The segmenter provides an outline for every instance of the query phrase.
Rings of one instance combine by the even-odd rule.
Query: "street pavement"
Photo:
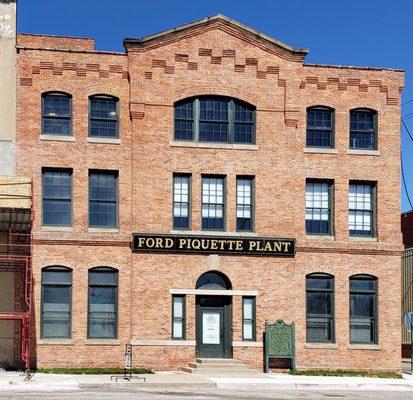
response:
[[[59,392],[10,392],[0,391],[0,400],[7,400],[104,400],[181,400],[268,400],[272,399],[283,400],[328,400],[333,399],[342,400],[366,400],[370,399],[379,400],[413,400],[413,392],[405,392],[397,391],[393,392],[373,391],[338,391],[296,390],[279,390],[275,389],[267,390],[231,390],[211,388],[163,389],[157,389],[114,390],[101,390],[85,391],[83,390]]]

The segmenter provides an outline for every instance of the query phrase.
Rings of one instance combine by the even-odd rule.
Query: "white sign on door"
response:
[[[220,344],[220,314],[215,312],[203,312],[203,344]]]

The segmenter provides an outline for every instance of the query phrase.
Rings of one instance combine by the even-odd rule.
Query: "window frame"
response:
[[[349,343],[357,345],[359,344],[364,345],[379,345],[379,329],[378,296],[379,292],[378,277],[368,274],[356,274],[351,276],[350,276],[348,281],[349,283]],[[360,341],[355,341],[351,340],[351,328],[352,318],[354,321],[354,317],[351,317],[351,294],[362,294],[373,295],[373,317],[368,318],[371,320],[374,320],[373,341],[366,342]],[[351,290],[351,280],[371,280],[374,284],[374,290]]]
[[[318,272],[306,274],[305,280],[306,280],[305,284],[306,306],[306,343],[327,343],[334,344],[336,343],[335,324],[335,276],[327,273]],[[330,303],[331,310],[331,314],[329,317],[323,316],[320,317],[319,315],[313,316],[317,314],[312,314],[309,318],[323,318],[327,320],[330,319],[331,321],[331,333],[330,331],[331,340],[308,340],[308,321],[309,317],[308,308],[308,302],[307,295],[309,292],[312,293],[330,293],[331,298]],[[308,279],[330,279],[332,284],[332,289],[323,289],[319,288],[315,289],[308,289]]]
[[[192,224],[192,200],[192,174],[188,173],[173,173],[172,184],[172,229],[175,230],[191,230]],[[184,228],[179,227],[175,227],[174,222],[175,214],[174,216],[175,194],[175,177],[187,177],[188,179],[188,227]]]
[[[226,212],[227,202],[226,198],[227,192],[227,175],[201,174],[201,209],[200,216],[201,222],[200,227],[201,225],[201,231],[222,232],[226,231],[227,229],[226,217],[227,217]],[[203,203],[203,178],[223,179],[223,204],[222,202],[223,210],[223,215],[222,217],[223,221],[222,228],[220,229],[207,228],[203,229],[202,222],[203,219],[202,214],[202,208],[204,204],[214,204],[212,203]]]
[[[41,221],[41,225],[45,227],[69,227],[69,228],[73,226],[73,206],[74,208],[73,201],[73,168],[57,168],[43,167],[41,171],[41,210],[42,214]],[[45,212],[44,211],[44,203],[45,199],[44,186],[45,186],[44,181],[44,173],[49,171],[60,172],[68,172],[70,177],[70,222],[68,225],[54,224],[46,224],[44,221]]]
[[[72,95],[69,93],[61,91],[49,91],[41,93],[41,135],[62,137],[67,136],[73,136],[73,123],[72,100]],[[45,116],[44,111],[45,107],[44,104],[44,100],[49,96],[53,96],[57,97],[59,96],[68,98],[69,102],[69,117],[49,116]],[[45,133],[44,126],[44,117],[49,118],[53,118],[57,120],[69,120],[69,128],[70,132],[67,134]]]
[[[118,339],[119,333],[119,325],[118,327],[119,313],[119,270],[111,267],[95,267],[88,270],[88,292],[87,294],[88,298],[87,321],[87,339],[95,340],[93,339],[102,340],[106,339],[110,340],[114,340]],[[101,336],[90,336],[90,304],[91,306],[90,297],[90,286],[97,287],[108,287],[115,288],[114,305],[114,312],[115,316],[114,321],[114,326],[115,334],[113,337]],[[107,273],[115,273],[116,279],[116,284],[106,284],[92,285],[90,282],[90,272]]]
[[[217,144],[231,144],[252,145],[256,145],[256,113],[257,111],[255,106],[242,100],[232,97],[217,95],[202,95],[199,96],[182,99],[174,103],[174,128],[173,139],[176,141],[203,143],[210,144],[210,143]],[[223,122],[227,123],[228,127],[227,136],[227,141],[210,141],[200,140],[200,100],[223,100],[227,101],[227,106],[228,120]],[[186,102],[192,102],[193,112],[193,119],[178,118],[178,120],[187,121],[192,121],[193,123],[192,139],[179,139],[176,137],[175,120],[175,106]],[[251,135],[251,142],[234,141],[235,133],[235,124],[237,123],[249,124],[252,126]],[[251,110],[252,116],[252,121],[235,121],[235,104],[239,104]]]
[[[242,340],[246,342],[255,342],[256,340],[256,297],[254,296],[242,296]],[[252,319],[245,319],[244,301],[247,300],[252,300]],[[251,339],[245,338],[245,334],[244,323],[246,321],[252,321],[252,337]]]
[[[237,175],[236,178],[236,186],[235,207],[235,211],[236,215],[235,216],[236,220],[235,223],[236,231],[239,232],[254,232],[255,230],[255,185],[256,187],[255,180],[255,176],[249,175]],[[244,229],[238,229],[238,219],[237,215],[238,201],[238,182],[239,178],[241,180],[250,180],[251,182],[251,229],[248,230]]]
[[[186,340],[186,295],[181,295],[176,294],[172,295],[172,314],[171,323],[172,321],[171,334],[172,340]],[[175,317],[174,312],[174,302],[176,298],[182,298],[182,318]],[[175,336],[174,329],[174,322],[177,320],[181,322],[182,322],[182,336],[180,337]]]
[[[48,340],[50,339],[63,340],[72,338],[72,299],[73,277],[73,269],[63,266],[57,265],[55,266],[50,266],[42,268],[41,273],[41,286],[40,323],[40,338]],[[68,336],[44,336],[44,321],[43,317],[44,311],[44,286],[54,286],[69,287],[69,317],[68,326],[69,324]],[[49,282],[45,283],[43,279],[43,272],[50,272],[65,272],[69,273],[70,279],[70,283],[53,282]]]
[[[331,107],[322,105],[311,106],[306,108],[306,148],[327,149],[335,149],[335,109]],[[330,146],[321,146],[311,145],[313,146],[308,145],[308,130],[316,128],[309,128],[308,125],[308,113],[312,111],[328,111],[330,114],[331,123]],[[326,131],[330,129],[322,128],[317,128],[319,130]]]
[[[335,183],[333,179],[325,179],[311,178],[307,178],[305,182],[305,196],[307,193],[307,183],[324,183],[328,184],[328,208],[329,224],[329,228],[328,233],[315,233],[307,231],[306,222],[306,217],[305,220],[305,227],[306,235],[313,236],[334,236],[335,231],[334,220],[334,185]],[[305,213],[307,210],[306,197],[305,199]]]
[[[93,169],[89,169],[88,172],[88,228],[115,229],[119,229],[119,170],[109,170]],[[91,225],[90,220],[91,213],[90,212],[90,206],[91,200],[90,196],[91,192],[91,180],[90,178],[92,173],[99,174],[105,174],[109,175],[111,174],[115,176],[115,191],[116,197],[115,214],[116,212],[115,219],[115,225],[112,226],[108,225]],[[97,200],[92,200],[95,201]]]
[[[374,151],[378,149],[378,111],[376,110],[365,107],[359,107],[350,110],[349,115],[349,150],[355,150]],[[352,132],[357,133],[362,133],[367,134],[368,131],[352,131],[351,126],[351,117],[353,112],[360,112],[371,113],[373,116],[373,148],[367,147],[352,147],[351,136]]]
[[[120,99],[117,97],[112,95],[104,94],[93,94],[88,97],[88,138],[113,139],[119,139],[119,126],[120,124],[119,111],[120,105],[119,107]],[[111,100],[115,102],[116,108],[116,121],[114,119],[100,118],[92,117],[91,112],[91,103],[93,99],[102,100]],[[99,121],[107,121],[116,122],[116,135],[114,136],[101,136],[91,135],[91,125],[92,120]]]
[[[348,188],[348,211],[347,209],[348,215],[348,231],[349,237],[368,238],[377,238],[377,181],[366,181],[350,180]],[[350,209],[350,187],[352,184],[357,185],[369,185],[371,189],[371,234],[369,235],[351,234],[350,231],[350,222],[349,224],[350,211],[356,209]]]

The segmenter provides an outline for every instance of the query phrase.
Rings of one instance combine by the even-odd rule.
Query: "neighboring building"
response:
[[[402,315],[409,312],[413,312],[413,210],[401,214],[401,226],[403,237],[403,242],[405,249],[402,259]],[[412,345],[411,334],[402,320],[402,356],[406,358],[411,357],[412,351]]]
[[[12,0],[0,0],[0,368],[6,368],[16,366],[29,368],[31,299],[31,234],[30,230],[32,217],[31,206],[32,188],[31,179],[16,175],[16,152],[15,148],[16,130],[16,2]]]
[[[399,200],[400,97],[404,82],[404,72],[397,70],[305,64],[306,50],[293,48],[223,16],[218,15],[140,39],[124,39],[125,53],[95,51],[93,39],[23,34],[18,36],[17,173],[33,178],[35,219],[33,235],[35,362],[38,367],[110,367],[123,365],[125,343],[133,344],[134,364],[161,370],[182,368],[197,357],[234,357],[254,367],[263,368],[263,324],[281,319],[296,326],[296,364],[298,369],[344,369],[400,371],[400,258],[402,251]]]

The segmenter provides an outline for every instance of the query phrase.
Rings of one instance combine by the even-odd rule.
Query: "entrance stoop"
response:
[[[253,375],[260,374],[260,372],[247,366],[239,361],[231,358],[196,358],[194,362],[189,363],[188,367],[183,367],[182,371],[193,374],[216,376],[228,376]]]

